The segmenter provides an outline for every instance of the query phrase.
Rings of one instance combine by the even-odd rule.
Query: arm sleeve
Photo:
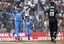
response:
[[[26,19],[24,19],[24,22],[26,22]]]
[[[56,12],[58,15],[59,12],[56,8]]]
[[[49,9],[47,9],[46,12],[47,15],[49,13]]]
[[[15,15],[16,11],[17,10],[11,10],[11,13],[12,11]]]
[[[24,19],[24,11],[22,14],[22,19]]]
[[[34,24],[31,20],[31,24],[33,28],[34,26]]]

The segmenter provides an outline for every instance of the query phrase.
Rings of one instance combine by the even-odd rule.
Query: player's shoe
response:
[[[29,38],[28,40],[30,40]]]
[[[23,39],[18,39],[19,42],[23,41],[21,40]]]
[[[14,38],[15,32],[16,31],[12,29],[11,31],[12,35],[12,38]]]
[[[51,42],[57,43],[56,42],[56,41],[54,37],[53,36]]]
[[[14,35],[16,34],[12,34],[12,38],[14,39]]]
[[[52,37],[54,43],[56,43],[56,41],[54,37]]]
[[[51,39],[51,42],[53,42],[53,39]]]
[[[55,43],[56,43],[56,40],[52,41]]]
[[[30,40],[30,38],[27,39]]]

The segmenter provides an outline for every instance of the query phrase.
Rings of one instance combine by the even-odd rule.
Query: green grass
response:
[[[24,41],[24,40],[20,42],[16,41],[0,41],[0,44],[62,44],[60,43],[62,42],[58,41],[55,43],[54,43],[49,40],[36,40],[32,41],[34,40],[30,41]]]

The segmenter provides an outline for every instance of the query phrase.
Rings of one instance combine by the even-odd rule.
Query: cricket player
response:
[[[14,18],[15,28],[16,30],[12,32],[13,36],[16,34],[18,38],[19,42],[21,40],[19,34],[20,30],[21,32],[22,22],[24,18],[24,14],[21,10],[21,7],[19,6],[17,6],[17,10],[11,10],[14,14]]]
[[[28,37],[28,40],[30,40],[30,37],[32,29],[34,29],[34,24],[29,18],[29,16],[26,16],[25,20],[26,28],[26,33]]]
[[[46,12],[46,20],[49,20],[49,26],[50,32],[51,42],[57,43],[56,42],[55,40],[57,36],[58,26],[57,18],[60,18],[59,13],[55,7],[55,5],[53,1],[50,1],[50,7]]]

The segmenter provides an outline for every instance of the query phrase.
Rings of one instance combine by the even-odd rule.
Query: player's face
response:
[[[29,17],[27,17],[27,20],[29,20]]]
[[[54,4],[49,4],[50,8],[55,6],[54,5]]]
[[[20,9],[22,8],[17,8],[18,11],[22,10]]]

